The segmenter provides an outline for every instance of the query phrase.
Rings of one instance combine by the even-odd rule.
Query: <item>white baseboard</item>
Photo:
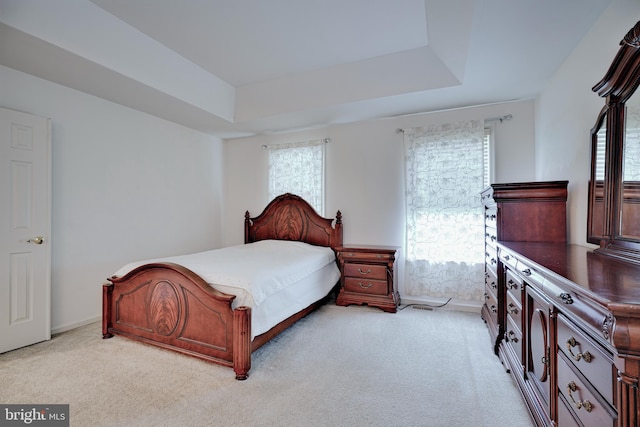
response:
[[[52,328],[51,333],[53,335],[61,333],[87,325],[93,323],[100,321],[102,318],[102,316],[98,316],[93,318],[87,319],[83,321],[77,322],[54,328]]]
[[[423,305],[440,309],[462,311],[480,313],[482,305],[482,302],[459,300],[452,299],[450,302],[443,306],[447,299],[423,298],[417,298],[401,297],[401,306],[410,305],[410,304]],[[51,334],[55,335],[93,323],[101,321],[102,316],[98,316],[77,322],[54,328],[51,330]]]
[[[480,313],[481,309],[483,303],[478,301],[469,301],[453,299],[446,304],[447,299],[445,298],[412,297],[401,297],[401,306],[413,304],[418,305],[423,305],[434,308],[469,312]]]

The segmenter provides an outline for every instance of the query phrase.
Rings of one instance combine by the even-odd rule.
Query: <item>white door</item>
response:
[[[0,353],[42,341],[50,339],[50,299],[51,247],[50,243],[51,179],[51,120],[7,109],[0,108]]]

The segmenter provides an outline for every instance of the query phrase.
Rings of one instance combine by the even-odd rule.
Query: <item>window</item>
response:
[[[269,155],[269,200],[285,193],[292,193],[301,197],[309,203],[320,215],[324,215],[324,200],[325,140],[310,141],[278,145],[268,147]]]
[[[493,133],[491,128],[488,127],[484,129],[483,150],[483,187],[486,188],[491,184],[493,175],[492,173],[493,163],[493,151],[491,146],[492,136]]]
[[[483,210],[478,196],[486,183],[485,176],[490,169],[488,162],[488,143],[483,121],[472,121],[404,130],[406,162],[406,249],[405,290],[408,295],[418,295],[456,298],[466,300],[482,300],[484,279],[483,222]]]

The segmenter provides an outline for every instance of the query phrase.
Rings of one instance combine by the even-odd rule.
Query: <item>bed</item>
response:
[[[136,262],[128,264],[116,272],[103,286],[102,336],[108,338],[117,335],[196,357],[233,368],[237,380],[245,380],[249,374],[252,353],[282,331],[323,304],[340,280],[335,261],[335,249],[342,244],[342,222],[340,210],[334,219],[321,217],[304,199],[292,194],[283,194],[270,202],[261,214],[253,218],[246,211],[244,222],[244,245],[185,256]],[[293,268],[293,258],[300,248],[314,252],[328,251],[332,257],[331,262],[322,268],[318,268],[313,278],[305,278],[307,290],[298,292],[300,277],[285,283],[276,277],[269,281],[271,270],[254,267],[259,264],[270,265],[270,260],[255,261],[251,253],[258,247],[264,248],[268,252],[288,248],[281,257]],[[242,279],[229,270],[213,275],[208,261],[221,257],[219,264],[241,264],[226,261],[244,258],[245,270],[251,270],[261,281],[266,280],[269,291],[256,294],[250,279]],[[267,300],[278,299],[291,302],[282,309]],[[318,290],[310,283],[319,278]],[[216,283],[220,277],[227,278],[227,283]],[[312,270],[308,264],[297,268]],[[258,318],[267,318],[266,322],[256,322]],[[248,288],[239,283],[248,281]],[[263,314],[265,305],[269,314]]]

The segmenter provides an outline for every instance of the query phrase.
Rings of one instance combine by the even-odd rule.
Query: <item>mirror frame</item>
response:
[[[622,204],[622,179],[623,153],[625,133],[625,103],[634,94],[640,83],[640,20],[625,36],[620,43],[620,48],[603,79],[591,89],[605,99],[605,106],[601,112],[599,118],[606,112],[605,175],[604,179],[602,236],[593,236],[592,231],[592,220],[594,216],[594,208],[592,188],[594,179],[595,159],[592,146],[591,175],[589,201],[587,241],[601,245],[597,251],[605,254],[638,262],[640,261],[640,235],[636,238],[623,237],[619,226]],[[601,123],[597,121],[596,126]]]
[[[589,184],[588,189],[588,205],[587,230],[587,242],[599,245],[605,235],[604,230],[604,216],[605,212],[604,205],[604,183],[606,175],[606,168],[603,164],[604,172],[604,177],[599,186],[596,178],[597,172],[598,144],[598,135],[603,128],[603,124],[606,132],[606,125],[605,120],[607,116],[608,108],[606,105],[600,112],[594,126],[591,130],[591,167]],[[606,157],[606,143],[604,144],[605,155]],[[605,132],[605,142],[606,140],[606,134]],[[598,233],[595,229],[599,229]]]

